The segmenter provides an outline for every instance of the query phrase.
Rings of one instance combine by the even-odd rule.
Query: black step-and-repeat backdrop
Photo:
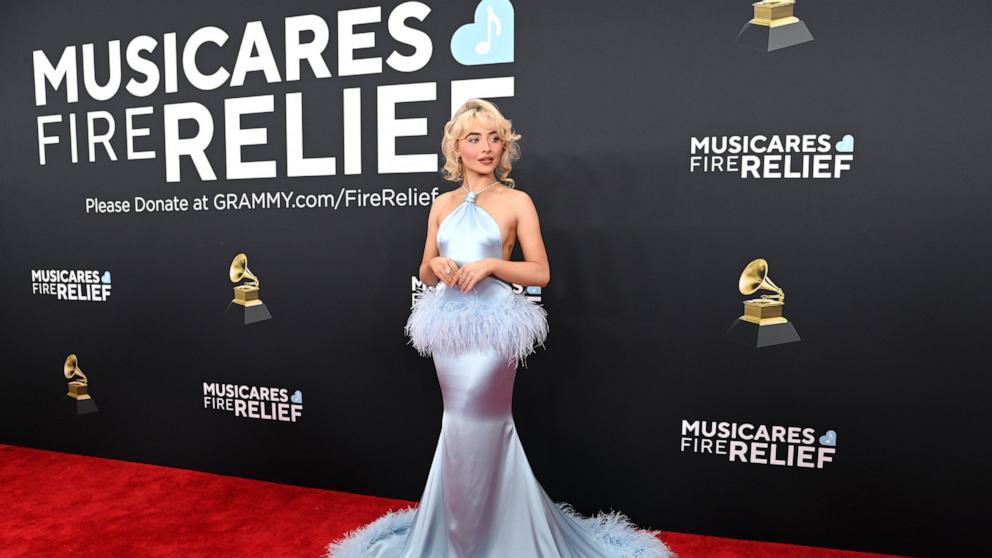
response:
[[[344,2],[18,2],[0,7],[0,97],[3,390],[0,442],[415,500],[421,493],[440,427],[441,401],[431,362],[407,346],[401,328],[422,286],[416,278],[431,200],[454,186],[439,177],[441,128],[455,106],[476,95],[496,101],[524,136],[513,176],[538,206],[553,272],[548,288],[516,286],[550,312],[550,341],[519,373],[514,412],[531,462],[549,494],[585,512],[621,508],[639,524],[659,529],[928,556],[976,555],[990,484],[987,352],[990,302],[989,110],[992,10],[986,2],[831,1],[755,7],[743,0],[695,2]]]

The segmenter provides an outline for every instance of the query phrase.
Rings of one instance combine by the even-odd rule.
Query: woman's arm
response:
[[[451,272],[449,280],[444,282],[450,286],[454,280],[459,267],[449,258],[441,258],[438,251],[437,241],[439,201],[443,195],[433,199],[428,219],[427,235],[422,262],[419,268],[419,278],[425,285],[434,286],[440,280],[433,267],[442,264],[447,265]]]
[[[500,259],[492,259],[492,275],[511,283],[515,283],[526,286],[535,286],[546,287],[550,280],[550,269],[546,250],[541,232],[538,214],[535,206],[531,198],[527,193],[520,191],[516,201],[517,207],[517,240],[522,250],[525,261],[517,262],[507,261]]]

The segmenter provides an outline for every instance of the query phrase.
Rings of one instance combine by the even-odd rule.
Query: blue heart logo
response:
[[[825,434],[819,437],[819,443],[824,446],[836,446],[837,440],[837,436],[836,432],[832,430],[828,430]]]
[[[854,138],[852,134],[848,134],[843,136],[841,140],[835,144],[836,151],[842,153],[852,153],[854,150]]]
[[[303,402],[303,395],[301,391],[300,390],[296,390],[293,394],[290,399],[292,403],[298,404],[302,404]]]
[[[450,45],[452,56],[463,65],[477,65],[514,62],[514,9],[509,0],[482,0],[475,9],[473,22],[459,27],[452,36]]]
[[[105,271],[101,279],[102,283],[106,284],[110,284],[111,282],[111,274],[109,271]]]

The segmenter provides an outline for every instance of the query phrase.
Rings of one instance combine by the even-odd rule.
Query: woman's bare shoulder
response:
[[[435,203],[439,202],[443,203],[449,201],[453,197],[456,190],[448,190],[450,191],[443,192],[438,195],[434,198]]]
[[[506,188],[507,200],[511,202],[512,205],[518,209],[529,209],[534,207],[534,203],[530,195],[525,191],[515,188]]]
[[[449,190],[449,191],[441,193],[434,198],[431,207],[443,210],[453,204],[455,196],[457,190]]]
[[[509,201],[516,202],[524,201],[530,199],[530,196],[524,191],[516,187],[510,187],[502,186],[498,188],[497,193],[502,197]]]
[[[451,190],[438,195],[433,199],[431,207],[431,214],[435,223],[439,224],[457,207],[458,203],[455,197],[458,190]]]

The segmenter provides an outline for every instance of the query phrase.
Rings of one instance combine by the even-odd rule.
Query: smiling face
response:
[[[493,175],[503,156],[504,146],[496,130],[491,126],[475,118],[462,137],[456,143],[456,153],[460,156],[465,173],[471,172],[482,176]]]

